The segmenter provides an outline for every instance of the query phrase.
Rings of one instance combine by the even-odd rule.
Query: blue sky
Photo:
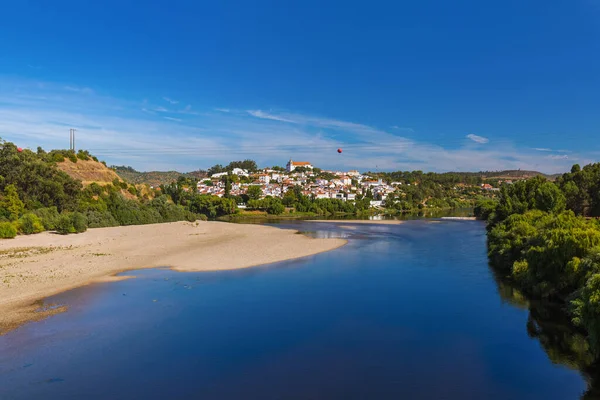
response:
[[[78,129],[78,144],[112,164],[128,164],[142,170],[165,169],[190,170],[250,157],[263,165],[283,165],[290,158],[310,161],[323,168],[373,170],[420,169],[424,171],[522,169],[563,172],[574,163],[596,162],[600,157],[600,0],[412,1],[293,1],[214,2],[186,1],[20,1],[4,5],[0,27],[0,136],[26,147],[67,148],[69,127]],[[340,156],[335,151],[339,146],[345,150]]]

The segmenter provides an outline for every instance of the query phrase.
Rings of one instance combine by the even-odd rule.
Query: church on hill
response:
[[[290,172],[294,171],[295,168],[302,167],[310,169],[314,169],[310,162],[291,161],[293,160],[291,159],[290,159],[286,166],[287,171]]]

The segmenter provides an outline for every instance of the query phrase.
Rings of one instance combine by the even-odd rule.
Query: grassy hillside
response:
[[[103,164],[92,159],[86,160],[82,160],[80,159],[75,163],[68,159],[64,161],[56,164],[59,170],[64,172],[77,181],[81,181],[84,186],[94,183],[102,185],[112,183],[115,179],[122,180],[117,173]]]
[[[196,171],[187,173],[183,173],[175,171],[159,172],[161,171],[141,172],[130,167],[122,166],[112,166],[111,170],[117,174],[121,178],[133,184],[145,184],[156,187],[176,181],[181,177],[191,178],[199,180],[207,176],[206,171]]]

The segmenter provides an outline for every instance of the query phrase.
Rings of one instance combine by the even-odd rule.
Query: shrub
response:
[[[12,223],[8,222],[0,222],[0,238],[5,239],[13,238],[16,237],[17,233],[17,229],[16,228]]]
[[[39,217],[41,220],[45,230],[53,230],[56,228],[56,224],[60,215],[56,207],[51,207],[47,208],[42,208],[34,210],[32,213]]]
[[[87,219],[89,228],[97,228],[108,227],[119,226],[119,224],[115,219],[111,213],[107,211],[102,212],[100,211],[88,211],[85,215]]]
[[[73,225],[74,228],[76,233],[81,233],[86,231],[88,227],[88,222],[84,214],[78,212],[74,212],[71,216]]]
[[[18,221],[18,226],[21,233],[28,235],[43,232],[44,230],[44,226],[41,219],[36,215],[32,213],[27,213],[21,217]]]
[[[76,231],[73,225],[73,220],[70,214],[66,213],[62,213],[56,224],[56,229],[57,233],[65,235],[68,234],[72,233],[76,233]]]

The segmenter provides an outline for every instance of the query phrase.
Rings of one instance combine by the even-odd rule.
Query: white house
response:
[[[259,180],[260,182],[268,185],[270,182],[271,177],[267,174],[260,174],[259,176]]]

